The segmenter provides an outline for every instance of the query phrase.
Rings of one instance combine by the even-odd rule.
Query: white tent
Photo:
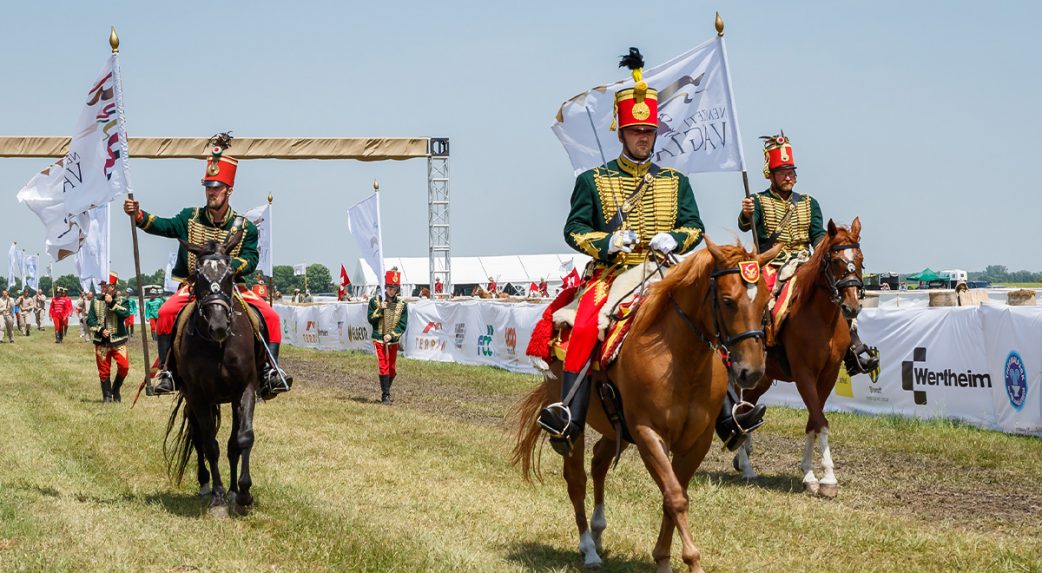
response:
[[[562,272],[562,266],[572,260],[578,272],[581,272],[591,257],[578,253],[513,255],[469,257],[452,257],[452,280],[454,284],[485,284],[491,276],[501,285],[508,283],[527,288],[528,284],[544,278],[551,284],[558,283],[567,271]],[[385,269],[397,266],[402,275],[402,283],[406,285],[429,284],[429,260],[425,257],[389,257],[384,259]],[[378,284],[375,273],[364,259],[359,259],[359,268],[366,287]]]

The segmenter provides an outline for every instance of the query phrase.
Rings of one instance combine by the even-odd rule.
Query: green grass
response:
[[[287,363],[310,366],[290,394],[258,407],[252,467],[257,505],[248,516],[221,520],[208,514],[190,474],[180,488],[167,482],[161,444],[171,398],[144,398],[130,410],[128,390],[123,405],[101,405],[91,346],[74,340],[56,346],[50,334],[34,335],[0,347],[0,418],[5,429],[0,454],[0,571],[578,571],[577,538],[556,455],[544,448],[545,483],[526,485],[507,461],[512,438],[499,420],[538,379],[488,368],[399,360],[398,401],[392,409],[369,403],[376,392],[373,356],[285,348]],[[758,432],[756,459],[763,476],[759,486],[747,486],[731,476],[730,457],[714,447],[690,489],[692,531],[708,571],[1042,571],[1042,486],[1038,480],[1042,441],[984,431],[952,423],[830,414],[841,494],[832,501],[801,495],[796,470],[806,416],[801,411],[771,408],[768,425]],[[649,571],[662,499],[632,449],[609,477],[606,571]],[[139,351],[132,355],[132,381],[141,376]],[[229,417],[220,438],[223,450]]]

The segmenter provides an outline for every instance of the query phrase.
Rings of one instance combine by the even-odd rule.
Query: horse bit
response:
[[[830,246],[828,256],[822,259],[822,270],[829,282],[829,287],[831,291],[830,297],[833,303],[839,305],[842,299],[840,291],[846,288],[857,287],[857,296],[859,300],[864,299],[865,290],[862,278],[858,274],[855,260],[843,257],[839,260],[846,262],[846,273],[839,281],[832,275],[831,264],[835,258],[834,253],[852,249],[860,250],[860,243],[851,243]]]

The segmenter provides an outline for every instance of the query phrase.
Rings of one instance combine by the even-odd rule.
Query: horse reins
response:
[[[206,277],[210,284],[210,292],[205,295],[199,297],[197,305],[198,311],[201,315],[202,308],[213,305],[221,306],[231,324],[232,318],[232,296],[221,291],[220,283],[231,273],[231,266],[227,265],[222,275],[213,279]],[[206,335],[197,329],[195,333],[206,341],[222,344]]]
[[[765,313],[761,329],[745,331],[730,337],[726,336],[726,329],[722,327],[720,319],[720,310],[716,295],[716,279],[720,276],[742,272],[739,268],[730,268],[714,271],[710,277],[710,287],[706,296],[712,299],[714,324],[716,331],[716,342],[714,342],[701,331],[679,305],[671,292],[669,296],[674,309],[695,335],[712,350],[720,355],[722,362],[727,369],[731,368],[730,352],[729,346],[747,338],[759,338],[762,342],[766,340],[765,327],[767,318]]]

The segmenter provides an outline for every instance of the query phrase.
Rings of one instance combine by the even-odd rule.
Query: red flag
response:
[[[563,283],[563,287],[567,288],[580,285],[580,277],[574,266],[569,274],[562,278]]]
[[[537,283],[533,282],[530,284],[529,291],[531,293],[538,293],[539,291],[539,286]]]
[[[345,287],[351,284],[351,282],[345,268],[342,264],[340,273],[341,279],[341,287]]]

